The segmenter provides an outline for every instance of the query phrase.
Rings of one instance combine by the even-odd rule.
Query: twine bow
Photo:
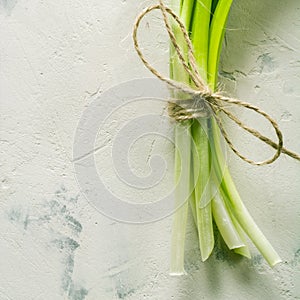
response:
[[[180,121],[197,118],[202,116],[203,112],[208,112],[207,107],[208,107],[215,119],[225,140],[233,152],[243,160],[253,165],[265,165],[273,163],[283,153],[297,160],[300,160],[300,155],[283,147],[283,136],[278,124],[273,118],[259,108],[249,103],[223,95],[219,92],[213,92],[205,82],[199,73],[195,57],[191,40],[185,26],[173,10],[164,5],[163,1],[159,0],[159,4],[147,8],[138,16],[134,25],[133,35],[134,45],[138,55],[146,67],[158,78],[163,81],[176,90],[184,93],[190,95],[192,99],[186,100],[180,100],[176,103],[171,103],[171,115],[175,120]],[[142,52],[138,42],[137,32],[141,21],[150,11],[157,10],[161,10],[165,26],[180,62],[195,86],[195,89],[176,81],[162,75],[149,63]],[[252,160],[240,153],[231,141],[223,125],[222,120],[219,115],[219,112],[222,112],[240,127],[257,138],[275,149],[276,153],[270,158],[260,162]],[[245,124],[238,118],[224,107],[224,104],[231,104],[251,110],[257,113],[263,117],[271,124],[275,131],[278,141],[277,143],[265,136],[255,129],[250,127]],[[187,46],[188,62],[185,60],[184,55],[178,43],[168,20],[168,14],[172,17],[179,26],[180,29]]]

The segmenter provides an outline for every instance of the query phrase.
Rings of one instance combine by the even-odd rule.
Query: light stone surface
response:
[[[257,222],[283,259],[283,263],[272,270],[253,247],[253,260],[240,259],[224,250],[218,237],[216,248],[210,259],[203,264],[200,260],[195,229],[191,221],[188,227],[186,249],[186,277],[170,277],[168,273],[170,248],[171,216],[157,222],[139,225],[128,224],[112,220],[99,213],[80,192],[75,176],[72,160],[73,139],[77,124],[83,111],[98,94],[129,79],[151,77],[133,50],[131,38],[132,25],[139,10],[156,1],[121,0],[59,1],[33,0],[0,0],[0,170],[0,300],[44,299],[97,300],[124,299],[128,300],[167,299],[195,300],[200,299],[300,299],[300,170],[298,162],[283,156],[274,164],[261,168],[247,165],[232,154],[228,154],[233,176],[244,201]],[[228,92],[259,106],[277,119],[284,134],[286,146],[300,153],[300,0],[278,0],[252,1],[242,0],[233,2],[220,69],[220,81]],[[131,167],[141,176],[145,176],[151,171],[148,165],[149,156],[161,153],[170,165],[160,191],[157,187],[153,196],[163,194],[172,179],[173,148],[161,138],[150,136],[135,144],[130,155]],[[163,72],[168,73],[168,39],[158,18],[152,17],[143,26],[145,51]],[[115,179],[108,150],[112,147],[109,138],[97,153],[96,160],[107,184],[111,184],[117,194],[126,196],[130,200],[134,194]],[[261,153],[252,139],[244,139],[243,133],[228,124],[231,133],[245,152],[257,158]],[[112,120],[111,129],[125,122],[128,115],[124,114]],[[256,120],[256,116],[241,112],[241,116],[260,127],[266,127]],[[137,192],[143,201],[149,200],[149,191]]]

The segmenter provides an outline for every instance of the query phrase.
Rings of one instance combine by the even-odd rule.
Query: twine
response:
[[[165,82],[175,90],[189,95],[191,99],[185,100],[178,100],[169,104],[169,113],[171,117],[177,121],[182,121],[204,117],[209,117],[211,114],[215,119],[224,138],[228,145],[235,154],[243,160],[253,165],[265,165],[273,163],[283,153],[297,160],[300,160],[300,155],[283,147],[283,136],[278,124],[272,117],[258,107],[246,102],[233,98],[224,96],[219,92],[213,92],[200,75],[198,70],[191,40],[184,24],[172,9],[164,5],[163,1],[159,0],[159,4],[147,7],[137,18],[134,25],[133,34],[134,47],[138,55],[144,64],[156,77]],[[184,84],[173,80],[160,74],[147,60],[142,52],[138,42],[137,32],[141,21],[150,11],[157,10],[161,10],[165,26],[180,62],[190,78],[195,88],[192,88]],[[275,149],[276,153],[270,158],[260,162],[252,160],[239,152],[230,139],[223,125],[222,120],[219,115],[219,111],[223,113],[233,121],[240,127],[252,135]],[[225,104],[231,104],[251,110],[265,118],[271,124],[275,131],[278,141],[277,143],[265,136],[255,129],[250,127],[245,124],[237,117],[225,108]],[[178,25],[180,29],[187,46],[187,50],[188,62],[186,61],[174,34],[168,19],[168,14],[172,17]]]

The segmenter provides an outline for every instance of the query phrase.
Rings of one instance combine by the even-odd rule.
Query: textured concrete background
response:
[[[168,276],[170,244],[171,217],[146,225],[129,225],[111,220],[98,213],[80,193],[75,178],[72,160],[73,135],[82,112],[95,95],[119,83],[135,78],[150,76],[134,53],[130,36],[134,19],[141,9],[156,1],[94,0],[86,1],[0,0],[0,125],[0,196],[0,300],[49,299],[93,300],[128,299],[300,299],[300,211],[299,200],[300,172],[299,163],[283,156],[273,165],[260,168],[249,166],[230,154],[231,169],[243,199],[259,225],[282,257],[283,263],[273,269],[269,268],[256,249],[252,249],[253,260],[240,259],[226,252],[217,236],[216,250],[206,264],[201,262],[193,223],[189,224],[186,251],[186,264],[187,276],[177,278]],[[284,134],[286,146],[300,152],[300,62],[299,58],[300,40],[300,0],[276,0],[254,1],[240,0],[233,3],[221,65],[221,80],[227,91],[263,108],[278,120]],[[145,34],[152,34],[152,39],[147,45],[148,52],[162,70],[167,72],[168,42],[158,19],[154,17],[144,28]],[[147,156],[165,149],[163,140],[150,137],[132,153],[132,164],[142,175],[147,169]],[[242,132],[232,130],[232,134],[245,143],[244,149],[257,156],[253,142],[245,142]],[[106,150],[111,146],[109,142],[99,153],[98,161],[101,167]],[[115,190],[122,194],[123,185],[114,184]],[[165,152],[172,163],[172,152]],[[255,117],[242,114],[251,121]]]

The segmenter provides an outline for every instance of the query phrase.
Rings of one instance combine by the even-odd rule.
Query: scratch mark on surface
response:
[[[59,189],[54,194],[53,198],[42,205],[39,212],[37,215],[30,215],[26,213],[26,209],[18,206],[10,209],[7,213],[7,217],[10,222],[21,225],[25,231],[29,230],[36,227],[31,226],[34,222],[48,231],[51,238],[50,245],[52,248],[57,249],[62,257],[61,262],[63,266],[63,271],[61,279],[61,286],[62,292],[67,296],[69,300],[84,300],[88,293],[88,290],[80,284],[74,281],[73,277],[75,262],[75,254],[80,245],[76,240],[81,232],[83,228],[81,224],[74,216],[72,212],[76,206],[79,195],[70,196],[64,185],[61,185]],[[30,234],[34,234],[34,232],[30,232]]]
[[[233,72],[228,72],[224,70],[220,70],[219,74],[223,77],[230,80],[235,82],[237,78],[237,77],[242,76],[242,77],[246,77],[246,74],[241,71],[237,70],[231,71]]]
[[[117,297],[120,299],[124,299],[128,296],[132,295],[135,291],[136,290],[122,283],[120,279],[119,279],[116,284],[116,289]]]
[[[10,209],[7,214],[10,221],[14,223],[18,223],[22,225],[25,230],[27,229],[29,222],[30,224],[30,219],[28,214],[23,213],[23,208],[19,207],[14,207]]]
[[[65,236],[61,236],[61,237],[53,241],[56,247],[61,251],[64,256],[62,262],[64,265],[64,271],[62,277],[62,287],[63,291],[67,294],[70,300],[83,300],[88,293],[88,290],[78,284],[75,284],[73,280],[73,275],[75,263],[75,250],[80,247],[79,243],[73,239],[69,237]]]
[[[267,73],[271,73],[275,70],[277,66],[276,63],[270,53],[264,53],[260,55],[259,55],[256,62],[257,62],[257,66],[250,71],[249,74],[250,75]]]
[[[65,227],[69,228],[71,231],[71,236],[59,232],[59,237],[53,240],[53,243],[62,254],[63,256],[62,262],[64,266],[64,271],[62,275],[62,279],[61,286],[64,292],[70,300],[84,300],[88,293],[88,290],[83,287],[79,284],[76,284],[73,279],[74,268],[75,264],[75,251],[81,246],[75,239],[81,232],[83,228],[80,222],[71,214],[70,205],[76,205],[79,195],[74,196],[70,197],[67,192],[67,191],[63,184],[55,193],[55,198],[49,204],[50,212],[48,216],[46,214],[43,218],[47,219],[55,217],[55,223],[61,219]]]
[[[293,258],[290,263],[293,267],[295,267],[299,265],[300,265],[300,247],[295,253]]]
[[[3,8],[7,11],[8,15],[10,15],[17,3],[17,0],[0,0],[0,5],[4,7]]]
[[[149,163],[150,158],[151,158],[154,146],[154,145],[156,141],[154,138],[153,141],[152,140],[150,148],[147,158],[147,163]]]
[[[79,161],[84,159],[91,155],[97,154],[97,152],[106,147],[107,145],[108,147],[108,143],[112,141],[111,140],[110,138],[106,143],[99,146],[82,155],[78,157],[73,159],[71,162],[74,163],[79,162]]]
[[[267,36],[266,40],[269,41],[273,42],[276,46],[280,46],[286,49],[286,50],[293,51],[298,51],[292,45],[288,43],[277,34],[275,37],[269,36],[271,35],[265,32],[266,38]],[[294,35],[293,37],[295,37]]]

